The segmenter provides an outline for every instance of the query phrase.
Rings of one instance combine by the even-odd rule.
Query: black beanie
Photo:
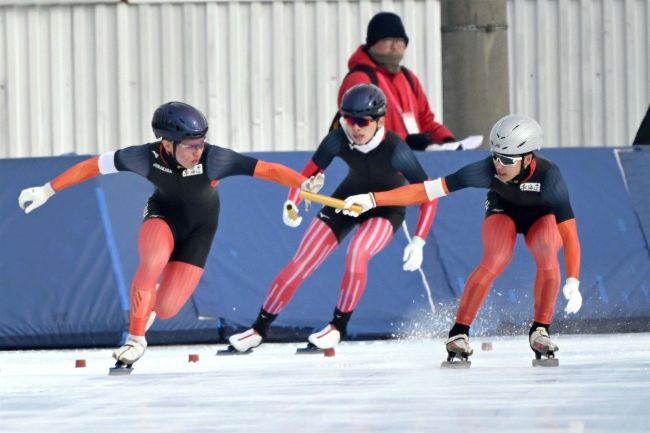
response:
[[[407,45],[408,45],[409,39],[407,35],[401,19],[398,15],[390,12],[379,12],[369,22],[367,30],[366,45],[369,48],[383,38],[404,38]]]

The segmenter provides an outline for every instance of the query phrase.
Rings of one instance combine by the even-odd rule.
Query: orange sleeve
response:
[[[419,203],[425,203],[429,201],[425,188],[423,183],[415,183],[387,191],[373,193],[375,200],[377,206],[407,206]]]
[[[253,175],[254,177],[275,182],[284,186],[300,188],[301,183],[307,179],[304,176],[293,170],[283,165],[275,163],[271,163],[259,160],[256,165]]]
[[[64,172],[51,181],[51,185],[55,192],[57,192],[80,183],[97,176],[100,175],[99,166],[99,156],[96,156],[83,161],[75,165]]]
[[[310,177],[324,171],[319,167],[310,159],[302,171],[301,174],[306,177]],[[300,192],[300,188],[291,188],[288,195],[287,199],[293,201],[297,206],[301,201]]]
[[[564,221],[558,225],[558,229],[563,242],[566,272],[568,277],[579,278],[581,249],[577,229],[576,220],[574,218],[569,220]]]

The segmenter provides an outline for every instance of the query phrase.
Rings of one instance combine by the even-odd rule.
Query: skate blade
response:
[[[122,376],[129,375],[133,372],[132,364],[125,364],[121,361],[117,361],[114,367],[110,368],[109,369],[109,375],[112,376]]]
[[[296,349],[296,355],[320,354],[324,354],[327,349],[321,349],[314,345],[310,344],[305,347]]]
[[[457,360],[455,361],[443,361],[441,364],[441,368],[456,369],[466,369],[470,368],[471,364],[471,361]]]
[[[252,353],[254,349],[250,348],[244,352],[241,352],[234,348],[233,346],[229,345],[226,349],[220,350],[217,351],[216,356],[229,356],[244,355],[248,355]]]
[[[532,366],[535,367],[558,367],[559,365],[559,359],[555,358],[551,358],[549,359],[533,359],[532,362]]]

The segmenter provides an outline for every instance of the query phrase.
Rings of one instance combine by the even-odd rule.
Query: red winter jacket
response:
[[[397,74],[392,74],[377,65],[365,50],[365,45],[361,45],[350,58],[348,62],[349,71],[359,64],[366,64],[374,70],[377,76],[379,86],[384,92],[387,98],[388,106],[386,117],[386,128],[393,131],[403,139],[406,139],[407,131],[400,113],[400,108],[406,112],[413,111],[420,133],[430,133],[432,143],[442,143],[446,140],[455,141],[454,135],[444,125],[437,123],[429,105],[428,100],[416,75],[411,71],[411,76],[415,85],[415,93],[401,69]],[[339,90],[338,99],[339,107],[343,95],[349,88],[357,84],[366,83],[371,83],[370,77],[364,71],[356,71],[348,75],[344,80]]]

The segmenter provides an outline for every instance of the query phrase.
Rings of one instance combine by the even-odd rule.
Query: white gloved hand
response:
[[[18,201],[20,208],[24,210],[26,214],[39,207],[45,203],[49,198],[55,194],[55,192],[49,182],[42,186],[29,188],[22,190],[19,196]]]
[[[310,177],[301,183],[300,190],[313,193],[317,193],[321,190],[324,185],[324,181],[325,175],[322,172]],[[309,211],[311,205],[311,201],[305,199],[305,211]]]
[[[562,289],[564,297],[568,300],[567,304],[564,310],[567,313],[576,313],[580,310],[582,303],[582,296],[579,290],[579,279],[572,277],[566,279],[565,284]]]
[[[427,151],[460,150],[472,150],[477,148],[481,146],[483,141],[483,135],[476,135],[474,136],[469,136],[459,141],[443,143],[444,144],[431,144],[424,149]]]
[[[420,268],[423,261],[423,248],[425,244],[424,240],[418,236],[413,236],[409,244],[405,247],[403,255],[403,271],[414,271]]]
[[[336,213],[343,212],[344,215],[348,215],[353,217],[357,217],[361,214],[377,206],[374,197],[372,193],[363,194],[355,195],[348,197],[344,200],[344,208],[335,210]],[[350,209],[355,204],[360,206],[363,209],[360,213]]]
[[[483,142],[483,135],[475,135],[473,136],[469,136],[460,141],[461,145],[462,150],[472,150],[477,148],[481,146]]]
[[[299,212],[298,208],[294,202],[290,200],[286,200],[283,206],[283,210],[282,217],[284,224],[290,227],[294,228],[299,226],[303,218],[299,216]]]

